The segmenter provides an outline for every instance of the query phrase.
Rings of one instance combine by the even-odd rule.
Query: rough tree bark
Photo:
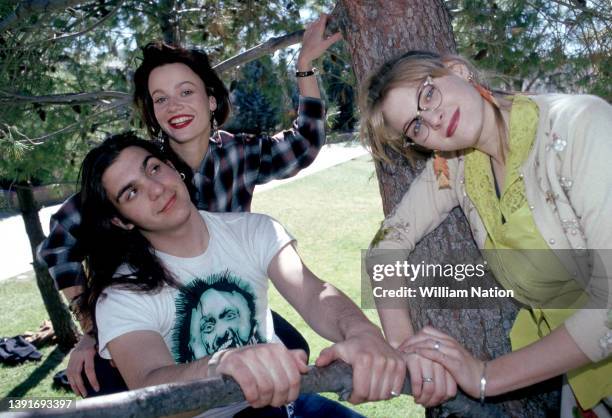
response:
[[[360,86],[367,74],[388,59],[412,49],[436,51],[440,53],[455,53],[456,47],[449,16],[442,0],[339,0],[333,15],[341,29],[352,56],[352,66]],[[511,351],[508,335],[519,308],[508,301],[497,309],[446,309],[442,306],[423,305],[416,301],[409,306],[415,330],[429,324],[453,336],[476,356],[482,359],[490,359]],[[462,258],[476,260],[478,253],[468,225],[461,211],[457,207],[444,223],[420,242],[408,261],[425,260],[432,263],[443,263],[459,253]],[[508,417],[545,417],[558,409],[559,397],[559,380],[532,387],[526,390],[488,401],[502,407]],[[413,167],[402,157],[389,151],[395,165],[375,164],[385,215],[389,214],[399,201],[414,178],[424,168],[424,161],[416,161]],[[427,415],[431,417],[449,416],[458,412],[444,406],[427,410]],[[493,277],[488,277],[482,283],[482,287],[492,287],[495,282]],[[475,410],[461,411],[461,416],[474,416]]]
[[[30,242],[37,285],[41,294],[46,310],[50,317],[59,346],[62,350],[66,352],[74,346],[78,339],[78,331],[74,323],[68,310],[55,286],[46,266],[37,260],[36,249],[45,237],[43,233],[39,216],[39,208],[34,196],[32,187],[28,184],[15,186],[21,213]]]

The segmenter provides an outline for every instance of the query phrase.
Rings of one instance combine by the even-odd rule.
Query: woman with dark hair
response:
[[[369,251],[368,264],[372,266],[407,259],[418,241],[440,224],[456,206],[461,207],[468,221],[474,238],[497,282],[524,306],[515,321],[511,334],[514,351],[488,361],[475,358],[451,337],[428,326],[414,333],[407,306],[402,309],[378,309],[388,341],[406,352],[413,390],[418,393],[416,400],[429,406],[443,400],[448,372],[465,392],[484,401],[486,397],[500,395],[565,373],[570,386],[564,385],[564,400],[571,400],[570,385],[582,409],[589,409],[612,396],[612,259],[609,251],[612,247],[612,171],[608,162],[612,151],[612,106],[598,96],[553,94],[530,95],[493,93],[480,82],[476,70],[463,58],[413,50],[387,63],[369,77],[362,90],[362,133],[377,160],[389,162],[386,146],[412,158],[416,149],[434,154],[392,213],[386,218]],[[609,416],[605,406],[599,404],[597,415]],[[562,413],[570,417],[572,408],[565,404]]]
[[[291,350],[280,343],[270,312],[268,294],[271,283],[317,333],[334,343],[320,352],[315,364],[323,368],[337,359],[352,365],[352,388],[349,401],[355,403],[388,399],[401,391],[406,372],[402,356],[386,343],[381,332],[348,297],[332,285],[321,280],[304,264],[296,250],[296,240],[275,220],[265,215],[249,213],[216,213],[197,210],[178,172],[151,141],[144,141],[129,133],[111,137],[88,153],[83,163],[81,185],[83,248],[86,259],[87,285],[78,307],[95,321],[100,355],[114,362],[130,389],[225,375],[232,377],[242,390],[245,400],[205,412],[201,417],[300,417],[361,418],[360,414],[316,394],[300,394],[300,375],[308,371],[307,357],[303,350]]]
[[[134,76],[134,100],[151,135],[163,142],[166,156],[181,173],[198,208],[216,212],[230,212],[249,211],[255,185],[292,176],[312,162],[325,142],[324,121],[324,108],[311,63],[341,37],[338,33],[325,39],[324,33],[327,17],[324,15],[306,29],[298,59],[296,75],[301,96],[297,119],[293,128],[271,137],[266,135],[257,136],[235,135],[219,130],[219,126],[227,119],[230,109],[227,90],[208,62],[206,55],[202,52],[156,43],[149,44],[143,50],[144,59]],[[79,198],[75,196],[67,200],[51,220],[50,233],[39,249],[39,257],[45,261],[58,288],[72,301],[83,291],[82,252],[79,245],[80,231]],[[92,359],[95,352],[95,341],[85,335],[71,355],[67,371],[68,378],[76,394],[87,395],[81,372],[85,372],[94,389],[99,389]],[[86,331],[90,326],[86,321],[81,327]],[[295,339],[305,344],[303,339],[293,333]],[[275,318],[291,328],[281,317]]]

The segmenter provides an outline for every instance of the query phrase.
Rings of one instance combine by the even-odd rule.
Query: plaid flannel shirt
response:
[[[211,141],[206,154],[193,178],[198,209],[214,212],[232,212],[249,211],[255,186],[272,180],[291,177],[311,163],[317,155],[325,141],[324,117],[325,111],[322,100],[300,96],[298,116],[291,129],[279,133],[273,136],[263,135],[258,136],[243,134],[233,135],[222,130],[217,141]],[[85,284],[82,263],[84,255],[78,243],[79,229],[81,220],[80,207],[80,197],[78,193],[69,198],[51,218],[49,235],[38,249],[38,258],[46,263],[58,289]]]

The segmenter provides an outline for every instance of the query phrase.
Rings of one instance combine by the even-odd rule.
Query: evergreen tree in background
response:
[[[353,131],[357,122],[356,116],[357,100],[355,88],[356,81],[350,65],[350,57],[343,43],[331,46],[330,53],[324,56],[322,65],[323,73],[321,77],[324,89],[327,95],[328,105],[336,113],[331,116],[330,130],[334,131]]]
[[[243,132],[253,134],[272,133],[278,128],[280,121],[280,110],[283,99],[283,95],[279,78],[276,74],[274,65],[268,56],[259,60],[246,63],[240,72],[240,79],[233,82],[230,87],[233,110],[233,117],[223,128],[234,133]]]

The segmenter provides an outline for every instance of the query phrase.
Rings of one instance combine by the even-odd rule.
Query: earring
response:
[[[499,108],[499,103],[493,95],[491,91],[476,81],[473,72],[470,72],[468,76],[468,80],[472,86],[476,89],[483,99],[490,103],[497,108]]]
[[[163,152],[165,152],[164,135],[164,133],[162,129],[160,127],[159,130],[154,140],[158,145],[162,151]]]
[[[443,189],[450,188],[450,177],[447,159],[443,157],[439,154],[439,151],[435,150],[434,153],[434,157],[433,168],[436,179],[438,183],[438,188]]]
[[[185,181],[186,176],[185,175],[183,172],[179,172],[179,174],[182,180]]]
[[[212,132],[211,139],[220,147],[222,147],[222,143],[220,134],[218,129],[218,125],[217,121],[215,117],[215,112],[211,110],[211,118]]]

